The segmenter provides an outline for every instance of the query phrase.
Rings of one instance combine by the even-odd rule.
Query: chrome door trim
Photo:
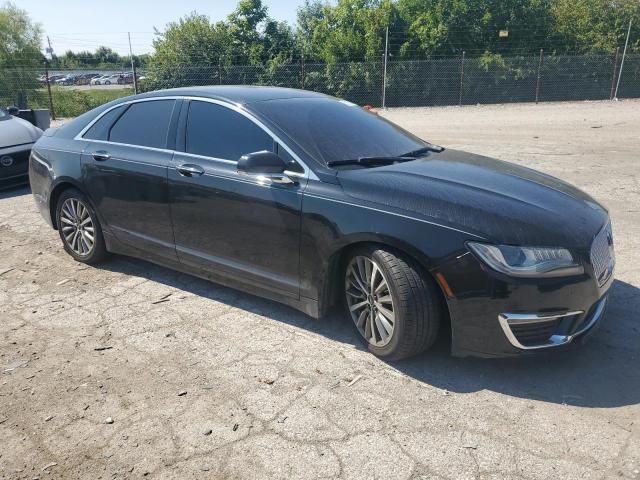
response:
[[[295,176],[315,180],[320,180],[317,176],[281,138],[248,111],[240,104],[233,103],[226,101],[204,97],[180,95],[169,95],[163,96],[134,99],[122,102],[112,106],[102,112],[82,129],[73,139],[76,140],[140,148],[155,151],[162,151],[197,157],[228,164],[234,164],[238,162],[231,160],[192,154],[175,150],[151,147],[99,140],[86,139],[82,137],[96,122],[110,111],[121,106],[130,104],[150,101],[171,100],[179,100],[200,101],[219,105],[234,111],[244,116],[255,124],[265,132],[280,145],[300,164],[303,169],[303,173],[293,172],[289,172]]]

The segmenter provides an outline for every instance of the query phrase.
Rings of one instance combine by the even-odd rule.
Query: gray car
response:
[[[16,186],[28,183],[28,160],[33,144],[39,139],[42,134],[42,130],[36,127],[27,121],[11,115],[5,110],[0,108],[0,189]]]

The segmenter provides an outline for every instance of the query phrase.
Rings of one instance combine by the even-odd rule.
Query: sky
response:
[[[237,6],[237,0],[13,0],[18,7],[27,11],[32,20],[41,24],[44,34],[44,41],[48,35],[55,53],[60,55],[69,50],[78,51],[93,50],[102,45],[109,47],[121,54],[129,54],[127,32],[131,32],[133,54],[151,53],[154,28],[162,30],[166,24],[194,11],[208,15],[212,21],[224,19]],[[297,7],[303,4],[303,0],[263,0],[271,17],[291,23],[295,22]]]

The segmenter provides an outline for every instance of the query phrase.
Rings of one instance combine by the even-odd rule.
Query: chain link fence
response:
[[[621,55],[544,56],[542,52],[536,56],[464,58],[433,58],[422,60],[389,60],[384,82],[384,62],[355,62],[328,64],[298,64],[251,66],[232,65],[184,66],[173,68],[154,68],[137,72],[140,91],[199,85],[268,85],[307,89],[340,97],[361,105],[396,107],[461,105],[545,101],[563,101],[612,99],[620,75],[618,98],[640,98],[640,54],[626,55],[621,76]],[[58,117],[74,116],[116,98],[134,93],[131,79],[118,84],[118,74],[127,72],[83,70],[49,72],[51,94],[49,98],[44,71],[22,68],[9,68],[0,72],[0,105],[15,105],[32,108],[49,108],[50,100]],[[116,74],[110,85],[92,85],[90,76]],[[65,75],[70,76],[68,81],[61,81]]]

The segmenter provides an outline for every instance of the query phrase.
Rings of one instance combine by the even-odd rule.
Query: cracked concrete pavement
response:
[[[58,236],[39,217],[27,188],[0,194],[0,478],[175,478],[516,479],[565,479],[640,478],[640,158],[640,101],[608,102],[388,110],[384,115],[434,143],[508,159],[557,176],[582,187],[611,208],[619,266],[607,317],[590,342],[566,352],[523,359],[499,360],[455,359],[448,355],[446,341],[418,358],[389,365],[362,349],[348,322],[338,315],[317,321],[286,307],[133,259],[116,256],[96,269],[75,262],[62,251]]]

